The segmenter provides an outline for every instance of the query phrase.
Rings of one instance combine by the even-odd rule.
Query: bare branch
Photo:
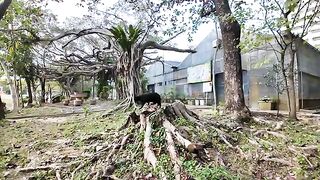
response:
[[[181,34],[185,32],[185,30],[182,30],[176,34],[175,35],[171,37],[166,40],[163,41],[159,44],[163,45],[172,40],[179,36]]]
[[[260,4],[263,8],[265,12],[264,21],[265,19],[266,25],[267,25],[269,29],[272,33],[276,41],[281,48],[282,49],[284,49],[283,45],[278,38],[273,29],[269,23],[268,18],[268,10],[265,4],[265,1],[264,1],[261,3]]]
[[[148,41],[146,42],[140,47],[142,51],[142,52],[146,49],[155,49],[171,51],[179,52],[196,53],[197,51],[190,49],[181,49],[169,46],[165,46],[157,43],[153,41]]]

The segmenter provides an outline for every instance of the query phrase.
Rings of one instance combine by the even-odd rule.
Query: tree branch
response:
[[[187,30],[182,30],[173,36],[161,42],[160,44],[163,45],[177,37],[181,34],[185,32]]]
[[[3,18],[8,8],[12,2],[12,0],[4,0],[0,5],[0,20]]]
[[[157,43],[153,41],[148,41],[146,42],[140,47],[142,51],[142,52],[146,49],[155,49],[171,51],[180,52],[194,53],[198,52],[196,50],[188,49],[181,49],[169,46],[162,45]]]

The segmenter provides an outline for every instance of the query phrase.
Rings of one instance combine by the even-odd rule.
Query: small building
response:
[[[219,32],[211,31],[200,43],[196,48],[197,53],[189,54],[182,62],[170,61],[158,62],[151,65],[146,73],[148,80],[148,90],[151,92],[157,92],[165,96],[171,93],[179,97],[183,97],[187,99],[194,99],[199,100],[204,103],[198,103],[196,104],[212,105],[215,101],[218,105],[224,102],[224,72],[223,49],[219,47],[221,42]],[[243,86],[246,104],[251,108],[258,108],[258,102],[261,98],[266,96],[275,99],[278,93],[275,88],[267,85],[266,75],[272,71],[273,66],[277,61],[277,55],[272,47],[268,44],[260,48],[252,50],[249,52],[242,54]],[[296,91],[298,108],[316,108],[320,106],[320,67],[320,52],[315,48],[301,39],[296,44],[296,63],[295,68],[296,72]],[[283,110],[287,110],[287,101],[285,91],[280,96],[279,108]]]

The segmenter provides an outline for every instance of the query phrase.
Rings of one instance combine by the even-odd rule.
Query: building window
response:
[[[162,82],[156,84],[159,86],[162,86]]]

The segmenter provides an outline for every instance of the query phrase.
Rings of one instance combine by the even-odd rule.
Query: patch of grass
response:
[[[45,152],[61,145],[53,142],[54,140],[65,139],[73,139],[73,148],[77,148],[81,149],[86,142],[83,138],[89,136],[105,132],[108,129],[114,129],[120,127],[126,119],[126,115],[122,113],[117,114],[108,118],[102,119],[100,114],[96,113],[91,113],[87,117],[81,116],[72,116],[66,117],[70,120],[62,123],[46,122],[43,120],[39,121],[36,119],[31,119],[12,121],[1,121],[0,140],[0,179],[2,179],[3,171],[7,170],[8,163],[13,163],[23,167],[27,164],[29,154],[38,151]],[[49,111],[46,107],[43,111]],[[43,179],[39,173],[39,179]],[[17,146],[19,148],[13,148],[13,146]]]
[[[2,120],[0,120],[0,127],[4,127],[8,125],[9,123],[10,125],[10,122],[4,119]]]
[[[157,165],[155,169],[154,170],[155,175],[160,178],[161,177],[161,173],[159,172],[164,172],[164,173],[168,179],[174,179],[173,165],[172,165],[170,157],[166,154],[161,154],[160,157],[158,157]]]
[[[12,112],[7,114],[8,119],[9,118],[14,117],[31,116],[42,116],[51,115],[60,114],[62,113],[61,108],[56,107],[52,107],[46,106],[44,107],[38,107],[26,108],[19,110],[21,111],[16,112]]]
[[[62,132],[64,137],[79,137],[84,135],[93,134],[98,134],[107,130],[105,129],[114,129],[118,128],[124,123],[125,119],[125,113],[120,113],[108,118],[104,119],[99,117],[102,116],[98,113],[93,113],[89,115],[87,116],[89,117],[80,118],[78,117],[68,122],[64,123],[61,127],[63,130]]]
[[[19,166],[23,167],[24,166],[28,163],[28,159],[27,156],[28,152],[24,150],[25,151],[15,152],[11,149],[13,148],[7,149],[2,149],[1,147],[0,152],[0,172],[6,169],[10,166]]]
[[[178,118],[174,121],[176,125],[180,126],[195,127],[195,123],[194,123],[191,121],[187,120],[184,118]]]
[[[32,174],[32,179],[37,180],[43,180],[56,179],[55,174],[55,172],[53,171],[38,171]]]
[[[88,174],[89,171],[90,173],[90,170],[88,166],[86,166],[84,167],[78,171],[76,172],[78,173],[75,173],[74,179],[81,180],[85,180],[85,179]]]
[[[166,145],[166,139],[165,128],[161,127],[162,128],[158,128],[153,131],[151,137],[151,144],[156,147],[161,148]]]
[[[209,179],[212,180],[218,180],[222,179],[229,180],[239,179],[230,172],[223,167],[211,167],[207,165],[203,166],[199,165],[199,163],[193,160],[184,160],[182,165],[183,167],[187,172],[189,174],[196,179],[203,180]]]
[[[286,135],[290,138],[290,142],[294,145],[298,146],[302,146],[310,144],[319,144],[320,142],[320,133],[315,131],[310,130],[304,127],[306,125],[296,124],[293,122],[290,123],[287,123],[287,125],[284,131]]]

